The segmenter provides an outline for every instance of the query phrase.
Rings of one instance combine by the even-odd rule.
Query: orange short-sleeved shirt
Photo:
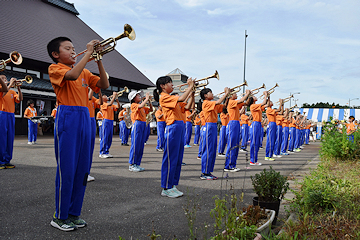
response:
[[[241,125],[245,124],[249,124],[250,120],[249,122],[249,116],[245,115],[247,114],[242,114],[241,117]]]
[[[223,126],[227,126],[229,121],[229,115],[222,112],[220,114],[220,118],[222,125]]]
[[[27,107],[24,113],[24,115],[30,118],[33,117],[37,116],[37,113],[35,108],[31,108],[30,106],[28,107]]]
[[[282,123],[282,127],[289,127],[289,120],[288,119],[284,119]]]
[[[102,120],[103,119],[103,115],[101,111],[98,111],[98,112],[96,116],[97,121],[98,120]]]
[[[14,113],[15,111],[15,102],[18,103],[20,103],[20,100],[18,100],[19,95],[13,90],[9,90],[5,96],[3,96],[2,100],[2,104],[0,104],[0,111],[8,112],[10,113]]]
[[[54,108],[51,113],[51,117],[52,115],[54,119],[56,118],[57,108]]]
[[[117,111],[118,107],[119,106],[114,105],[110,105],[107,103],[103,103],[100,108],[103,114],[103,119],[114,120],[114,112]]]
[[[174,121],[184,121],[182,115],[183,115],[181,107],[178,101],[179,97],[180,96],[173,96],[168,94],[164,92],[163,91],[160,95],[160,102],[159,102],[163,110],[164,116],[165,116],[165,120],[167,125],[170,125],[174,123]]]
[[[89,100],[88,105],[90,116],[90,118],[94,118],[95,116],[95,110],[96,108],[100,108],[100,100],[96,98],[93,96],[91,100]]]
[[[124,121],[124,118],[121,119],[121,117],[123,117],[126,110],[124,109],[120,111],[118,115],[118,119],[121,121],[119,122]]]
[[[158,109],[155,113],[155,115],[157,122],[161,122],[165,121],[165,118],[162,110]],[[161,114],[162,116],[159,118],[159,117]]]
[[[275,110],[276,109],[273,109],[269,107],[268,107],[266,111],[266,114],[269,122],[276,122],[276,118],[277,114]]]
[[[253,104],[250,106],[250,110],[253,117],[253,121],[260,122],[262,121],[262,112],[264,108],[263,108],[261,104]]]
[[[284,119],[282,115],[277,115],[276,113],[276,125],[282,126],[282,123]]]
[[[347,130],[346,130],[349,135],[350,132],[354,132],[355,130],[355,126],[353,122],[352,123],[348,123],[346,124],[347,128]]]
[[[132,103],[131,106],[131,119],[134,124],[136,122],[134,121],[139,121],[146,122],[146,116],[149,112],[149,108],[147,107],[139,108],[140,103]]]
[[[292,127],[296,127],[295,123],[295,119],[292,117],[289,124],[290,129]]]
[[[188,118],[191,114],[190,110],[188,109],[185,110],[186,122],[191,122],[191,118]]]
[[[228,104],[227,109],[229,116],[229,121],[235,120],[239,120],[240,118],[240,111],[239,111],[244,104],[245,103],[238,103],[238,100],[232,100],[230,98]]]
[[[206,122],[213,123],[217,123],[218,117],[218,113],[221,113],[223,108],[223,105],[221,104],[216,105],[216,101],[214,101],[204,100],[203,104],[202,105],[202,109],[205,119]]]
[[[64,77],[67,72],[72,69],[72,68],[60,63],[55,64],[51,64],[48,69],[49,76],[55,93],[57,97],[58,103],[59,105],[78,106],[88,107],[88,87],[90,87],[94,92],[98,93],[100,89],[96,85],[100,78],[98,76],[94,75],[87,69],[83,69],[83,70],[77,80],[73,81],[68,80],[64,80]]]

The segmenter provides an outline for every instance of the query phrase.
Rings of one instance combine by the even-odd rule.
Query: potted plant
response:
[[[251,176],[252,183],[255,193],[259,196],[253,198],[253,206],[258,205],[263,208],[275,210],[276,214],[274,219],[273,224],[276,224],[277,217],[279,212],[280,202],[284,197],[284,196],[289,189],[289,184],[287,181],[287,177],[280,174],[280,172],[276,172],[270,165],[270,170],[265,169],[261,172],[254,175],[256,176]]]

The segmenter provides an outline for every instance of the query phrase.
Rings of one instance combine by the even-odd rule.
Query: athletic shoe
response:
[[[183,192],[179,191],[176,187],[175,184],[171,190],[178,194],[180,198],[180,196],[183,196]]]
[[[68,220],[69,220],[74,224],[75,224],[77,228],[85,227],[88,224],[85,221],[77,216],[76,216],[69,214]]]
[[[233,168],[228,171],[233,172],[237,172],[241,170],[238,168]]]
[[[214,179],[212,180],[217,180],[219,178],[211,174],[209,175]]]
[[[105,155],[107,154],[99,154],[99,158],[103,158],[103,159],[108,157]]]
[[[288,154],[293,153],[295,152],[291,150],[288,150],[287,153],[290,153]]]
[[[89,175],[88,174],[87,181],[88,182],[96,180],[95,179],[95,178]]]
[[[263,165],[259,162],[255,162],[257,163],[250,162],[250,165],[254,165],[258,166]]]
[[[163,149],[159,148],[160,149],[156,149],[156,151],[161,152],[163,152]]]
[[[299,148],[295,149],[295,152],[300,152],[301,150],[302,149]]]
[[[15,165],[9,163],[5,163],[7,164],[4,164],[7,169],[10,169],[15,168]]]
[[[263,147],[260,147],[260,149],[263,149]]]
[[[129,165],[129,171],[133,171],[133,165]]]
[[[31,145],[32,145],[32,142],[29,142],[26,144]]]
[[[210,174],[210,175],[201,174],[200,179],[203,180],[214,180],[214,176]]]
[[[273,157],[281,158],[281,155],[275,155],[274,153]]]
[[[298,148],[302,149],[305,147],[301,146]]]
[[[230,172],[231,169],[224,168],[224,172]]]
[[[185,145],[184,148],[191,148],[191,146],[189,145]]]
[[[141,172],[145,170],[145,169],[135,164],[132,166],[132,171],[135,172]]]
[[[113,158],[113,155],[109,154],[106,154],[108,158]]]
[[[63,231],[71,231],[77,229],[77,226],[72,222],[68,219],[64,220],[58,219],[54,217],[50,224],[54,227],[59,229]]]
[[[161,193],[161,196],[165,196],[171,198],[176,198],[180,196],[179,193],[178,193],[174,191],[172,190],[174,189],[163,189]]]
[[[226,157],[226,155],[222,153],[219,153],[218,156],[221,157]]]
[[[184,166],[187,164],[183,162],[181,165]]]
[[[0,164],[0,169],[6,169],[6,168],[5,164]]]
[[[146,141],[144,144],[145,145],[147,145]]]
[[[281,153],[281,155],[289,155],[289,153]]]
[[[201,157],[198,156],[197,159],[200,160],[201,160]]]
[[[127,143],[122,144],[125,146],[129,146],[129,144]]]
[[[200,144],[193,144],[194,146],[198,146]]]
[[[36,144],[37,144],[37,143],[33,141],[32,143],[33,145]]]
[[[269,160],[269,157],[265,157],[265,160]]]
[[[247,152],[247,150],[245,149],[240,149],[239,152]]]

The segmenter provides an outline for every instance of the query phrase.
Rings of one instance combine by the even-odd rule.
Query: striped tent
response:
[[[349,109],[329,108],[301,108],[296,110],[302,114],[304,111],[307,118],[315,122],[318,122],[329,121],[331,116],[334,119],[343,120],[347,120],[349,116],[354,116],[356,120],[360,120],[360,109]]]

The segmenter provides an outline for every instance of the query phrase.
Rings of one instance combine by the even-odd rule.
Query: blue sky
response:
[[[246,29],[248,34],[247,43],[246,78],[250,89],[260,87],[264,82],[269,89],[277,83],[281,86],[270,96],[275,100],[287,97],[290,93],[301,92],[295,96],[299,103],[333,102],[345,105],[351,99],[360,97],[359,89],[360,67],[360,0],[327,1],[299,0],[217,0],[121,0],[104,0],[100,1],[86,0],[72,0],[80,14],[78,17],[104,38],[114,37],[123,32],[123,26],[126,22],[134,28],[137,36],[135,41],[124,39],[119,41],[116,49],[151,80],[155,83],[157,78],[177,68],[181,69],[188,76],[200,78],[211,75],[217,70],[220,76],[220,81],[212,80],[209,86],[215,93],[221,92],[225,86],[233,87],[243,82],[244,49],[244,34]],[[353,100],[350,105],[360,105],[360,100]]]

